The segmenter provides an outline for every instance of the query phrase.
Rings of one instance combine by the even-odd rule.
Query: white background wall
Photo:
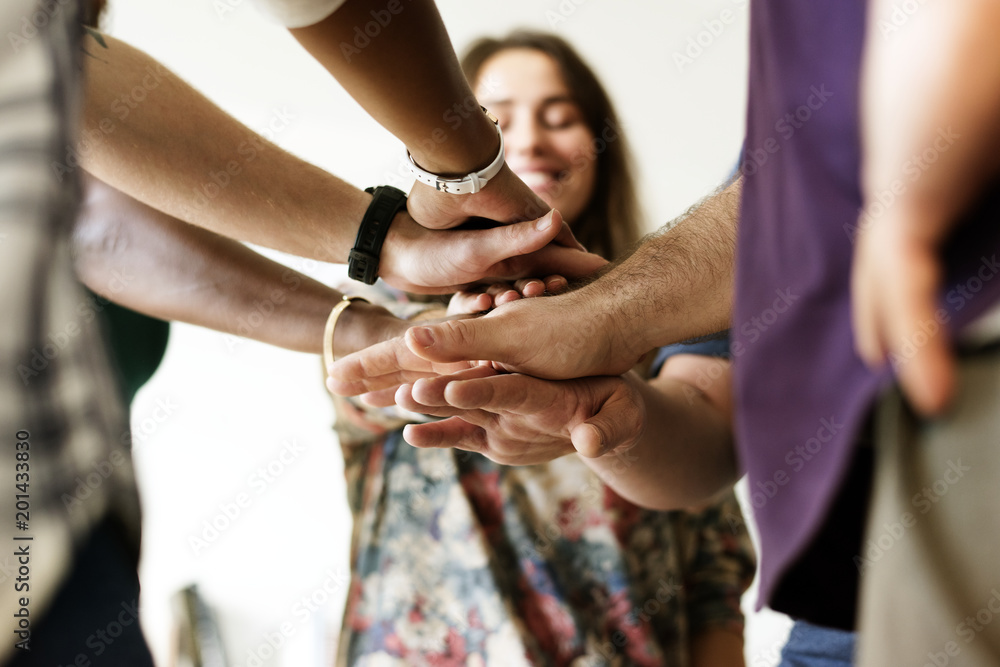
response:
[[[319,359],[182,325],[175,325],[165,363],[134,404],[135,452],[145,511],[142,573],[144,626],[158,661],[168,660],[169,596],[193,581],[219,613],[232,665],[255,665],[284,622],[291,631],[278,652],[259,664],[304,667],[328,664],[345,592],[349,527],[339,450],[329,428],[333,414],[321,383]],[[440,0],[439,7],[458,49],[482,34],[498,35],[516,26],[551,29],[573,42],[594,66],[613,96],[638,159],[642,195],[651,229],[677,215],[721,183],[734,164],[743,134],[747,61],[747,9],[745,0],[623,0]],[[397,174],[402,145],[372,121],[283,30],[264,21],[248,0],[112,0],[108,31],[152,54],[247,125],[260,131],[280,115],[293,119],[270,139],[298,155],[362,187],[389,181],[387,174]],[[788,623],[772,613],[750,617],[747,656],[751,667],[773,664]],[[340,281],[341,268],[269,253],[299,270],[331,283]],[[226,524],[225,511],[244,493],[245,506],[217,536],[205,531],[205,521]]]

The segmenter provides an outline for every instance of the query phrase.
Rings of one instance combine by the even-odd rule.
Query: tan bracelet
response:
[[[328,373],[335,361],[333,339],[337,321],[342,313],[355,301],[363,301],[370,304],[368,300],[361,297],[344,295],[341,300],[332,310],[327,320],[324,332],[323,351],[324,360]]]

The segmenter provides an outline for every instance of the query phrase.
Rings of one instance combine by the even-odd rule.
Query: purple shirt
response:
[[[849,274],[861,200],[858,94],[866,5],[862,0],[757,0],[751,4],[750,82],[741,225],[739,233],[733,337],[738,453],[748,478],[762,543],[760,605],[768,601],[781,577],[818,531],[849,463],[855,438],[878,392],[891,376],[869,372],[854,352],[849,306]],[[1000,202],[996,196],[981,202],[960,226],[945,251],[947,271],[941,314],[956,331],[1000,298],[998,254]],[[912,184],[935,156],[930,152],[905,164],[899,173],[903,185]],[[943,128],[939,147],[965,139]]]

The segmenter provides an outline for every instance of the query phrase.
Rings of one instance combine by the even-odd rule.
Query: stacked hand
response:
[[[598,377],[564,381],[549,381],[518,374],[500,374],[490,366],[478,366],[447,376],[424,379],[400,387],[395,394],[396,403],[407,410],[449,418],[439,422],[408,426],[404,434],[410,444],[420,447],[451,447],[480,453],[501,464],[524,465],[545,462],[576,451],[588,457],[597,457],[618,446],[629,446],[640,437],[645,418],[634,380],[617,377]]]

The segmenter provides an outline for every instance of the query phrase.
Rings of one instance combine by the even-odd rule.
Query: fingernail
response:
[[[548,229],[552,223],[552,215],[551,210],[549,213],[542,217],[537,220],[535,227],[537,231],[544,231]]]
[[[432,331],[426,327],[417,327],[412,330],[414,339],[421,347],[428,348],[434,345],[435,340]]]

